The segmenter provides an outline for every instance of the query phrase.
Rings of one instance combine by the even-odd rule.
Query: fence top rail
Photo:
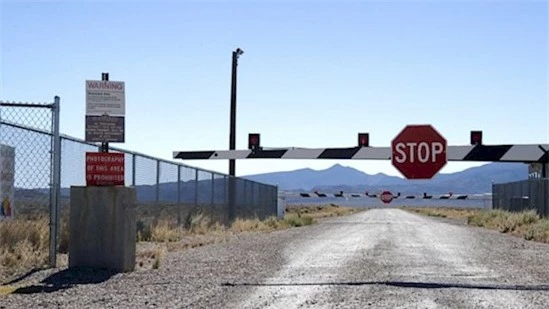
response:
[[[164,159],[155,157],[134,151],[132,151],[116,147],[109,146],[109,150],[111,150],[131,155],[139,156],[148,159],[176,166],[187,168],[204,172],[210,173],[214,175],[237,179],[266,186],[275,187],[276,186],[255,181],[247,179],[242,177],[232,176],[218,172],[196,167],[190,166],[185,164]],[[0,122],[1,124],[10,126],[25,130],[31,131],[36,133],[48,135],[52,136],[52,132],[46,130],[34,128],[18,124],[8,121],[2,119]],[[99,147],[98,145],[78,138],[63,134],[60,134],[60,138],[70,141],[86,145],[95,147]]]
[[[0,101],[0,106],[11,107],[16,107],[45,108],[50,108],[50,109],[54,107],[54,103],[44,103],[18,102]]]
[[[509,182],[495,183],[492,185],[497,186],[503,186],[510,185],[523,184],[533,182],[538,182],[549,181],[549,178],[531,178],[533,179],[528,179],[513,181]]]

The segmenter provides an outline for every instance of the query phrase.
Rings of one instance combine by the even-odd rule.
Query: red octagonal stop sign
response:
[[[398,134],[392,142],[392,164],[408,179],[430,179],[447,164],[447,157],[446,153],[447,147],[447,143],[444,137],[440,134],[430,125],[408,125]]]
[[[380,196],[380,200],[381,199],[383,203],[387,204],[391,202],[393,200],[393,196],[391,192],[389,191],[383,191]]]

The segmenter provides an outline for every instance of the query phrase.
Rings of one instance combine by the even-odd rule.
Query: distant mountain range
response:
[[[289,191],[307,191],[318,190],[322,192],[354,192],[361,193],[367,191],[389,190],[396,192],[415,194],[425,192],[432,194],[441,194],[449,192],[473,194],[491,192],[492,182],[499,183],[527,179],[528,171],[528,165],[520,163],[491,163],[482,166],[470,168],[460,172],[445,174],[439,174],[429,180],[409,180],[399,177],[386,175],[382,173],[368,174],[353,168],[337,164],[325,170],[313,170],[309,168],[300,169],[292,171],[278,172],[244,176],[247,179],[279,186],[279,189]]]
[[[449,174],[439,174],[430,180],[407,180],[401,177],[391,176],[381,173],[371,175],[350,167],[337,164],[325,170],[314,170],[307,168],[290,171],[244,176],[242,178],[273,185],[278,185],[279,190],[299,192],[309,192],[315,189],[325,193],[337,193],[341,191],[352,193],[377,192],[381,190],[389,190],[406,194],[420,194],[424,192],[431,194],[441,194],[452,192],[459,194],[470,194],[491,192],[491,182],[499,183],[527,179],[528,168],[526,164],[518,163],[492,163],[477,167],[470,168],[463,171]],[[179,198],[182,202],[189,203],[197,202],[201,204],[218,203],[224,203],[226,196],[226,182],[222,177],[212,181],[211,179],[198,181],[198,188],[194,180],[184,181],[179,184],[173,182],[157,185],[136,185],[137,198],[141,202],[153,202],[157,199],[162,202],[176,202]],[[16,198],[39,198],[44,199],[49,189],[16,189]],[[252,186],[241,181],[236,181],[237,196],[248,196]],[[69,196],[69,188],[61,188],[61,196],[65,198]],[[178,197],[178,186],[181,191]]]

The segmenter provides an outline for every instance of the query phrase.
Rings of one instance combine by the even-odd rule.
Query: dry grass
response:
[[[497,230],[503,233],[509,233],[522,236],[526,239],[530,240],[547,242],[547,237],[543,237],[544,233],[543,229],[549,222],[547,219],[541,219],[534,210],[525,211],[516,213],[500,210],[493,210],[489,211],[480,212],[468,218],[468,224]]]
[[[424,215],[435,217],[447,218],[458,219],[464,219],[476,214],[480,211],[479,209],[459,208],[419,208],[407,207],[403,209]]]
[[[270,231],[294,227],[304,226],[314,224],[317,218],[346,215],[357,211],[356,209],[331,205],[326,206],[289,207],[283,220],[275,217],[269,217],[264,220],[254,219],[244,219],[238,218],[228,228],[216,221],[211,220],[209,216],[199,213],[189,216],[183,224],[189,228],[186,229],[178,225],[176,221],[167,219],[155,220],[152,224],[147,224],[142,221],[138,221],[137,227],[138,241],[167,242],[178,242],[193,236],[205,235],[212,236],[219,236],[238,233],[247,232]],[[208,239],[208,237],[203,237],[203,239]]]
[[[36,220],[8,220],[0,222],[0,265],[1,267],[0,274],[7,275],[26,269],[44,266],[48,262],[49,230],[49,223],[47,219],[43,217]]]
[[[212,219],[208,213],[198,212],[191,212],[185,217],[182,225],[178,225],[173,215],[166,215],[160,218],[137,220],[137,241],[145,246],[138,245],[137,256],[137,269],[148,269],[161,267],[163,258],[168,251],[199,247],[210,244],[227,241],[232,235],[247,232],[266,232],[315,224],[317,218],[346,215],[355,212],[355,209],[333,205],[324,206],[289,207],[284,219],[270,217],[264,220],[254,219],[237,219],[229,228]],[[21,272],[46,265],[48,260],[49,232],[49,220],[47,214],[7,221],[0,221],[0,276],[5,278]],[[59,253],[68,253],[68,221],[65,215],[61,221],[59,248]]]
[[[236,219],[230,227],[227,227],[211,220],[208,216],[199,213],[188,218],[188,230],[177,225],[177,222],[168,219],[158,220],[149,225],[142,222],[138,224],[138,242],[150,243],[149,249],[138,251],[137,263],[138,269],[155,269],[161,267],[163,257],[166,255],[161,253],[199,247],[215,243],[219,243],[227,241],[233,235],[249,232],[266,232],[295,227],[310,225],[317,222],[311,217],[305,215],[299,216],[296,214],[287,214],[284,219],[279,219],[275,217],[270,217],[264,220],[254,219]]]
[[[170,218],[162,218],[154,220],[152,223],[147,223],[141,220],[137,220],[137,241],[146,242],[175,242],[180,241],[185,237],[193,235],[207,235],[224,233],[227,229],[217,221],[214,221],[206,215],[199,213],[189,218],[188,227],[188,228],[178,225],[177,221]]]
[[[360,211],[360,209],[356,208],[345,207],[334,204],[327,205],[316,205],[294,206],[290,206],[286,208],[286,214],[294,214],[300,217],[304,215],[316,219],[330,217],[335,217],[339,216],[348,215]]]
[[[281,228],[284,224],[285,228],[290,226],[286,224],[284,220],[279,220],[275,218],[268,218],[267,220],[261,221],[257,219],[238,219],[234,221],[229,230],[229,231],[234,233],[251,232],[260,231],[275,230]]]
[[[144,251],[138,255],[138,266],[142,269],[154,269],[161,266],[163,255],[158,253],[158,250],[167,252],[199,247],[215,243],[225,242],[233,236],[241,233],[254,232],[267,232],[289,228],[310,225],[316,223],[316,220],[310,216],[293,214],[286,214],[285,219],[279,219],[275,217],[270,217],[264,220],[254,219],[236,219],[230,227],[225,227],[217,222],[213,222],[206,216],[199,214],[190,219],[190,225],[189,229],[184,229],[180,227],[174,222],[170,222],[167,220],[160,220],[145,229],[150,230],[150,239],[140,239],[141,242],[150,242],[153,249],[149,249]]]
[[[160,266],[163,259],[167,253],[167,246],[153,245],[148,248],[144,248],[140,250],[137,250],[136,255],[136,270],[149,269],[158,269]]]
[[[544,219],[537,220],[539,221],[528,226],[529,227],[525,230],[524,237],[527,240],[531,240],[545,243],[549,243],[549,220],[545,219]]]
[[[535,210],[531,210],[520,212],[512,212],[501,210],[458,209],[436,208],[405,208],[408,210],[425,215],[439,217],[443,217],[461,219],[466,218],[469,225],[481,227],[496,230],[500,232],[522,237],[527,240],[537,241],[538,242],[549,243],[549,219],[539,217]]]
[[[284,229],[292,227],[297,227],[311,225],[317,223],[314,217],[310,215],[299,215],[290,213],[285,216],[284,219],[280,220],[275,217],[270,217],[262,221],[258,219],[244,219],[246,220],[239,219],[234,222],[231,227],[229,231],[236,233],[249,232],[266,231],[270,231]]]

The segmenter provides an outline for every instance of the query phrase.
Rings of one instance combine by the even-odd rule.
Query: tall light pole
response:
[[[238,60],[239,56],[245,53],[239,47],[236,50],[232,52],[232,63],[231,86],[230,111],[230,125],[229,150],[235,150],[236,144],[236,116],[237,82],[237,70]],[[235,188],[235,160],[231,159],[229,162],[229,188],[228,219],[228,224],[232,223],[235,218],[235,207],[236,203]]]

